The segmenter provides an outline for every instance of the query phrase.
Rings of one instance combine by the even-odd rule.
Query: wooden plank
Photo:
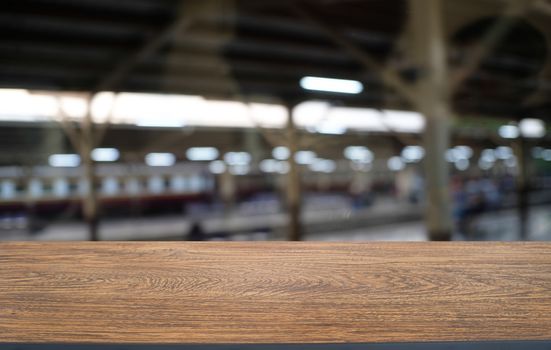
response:
[[[180,243],[168,242],[80,243],[0,243],[0,342],[155,343],[304,343],[508,340],[551,340],[551,245],[544,243],[275,243]]]

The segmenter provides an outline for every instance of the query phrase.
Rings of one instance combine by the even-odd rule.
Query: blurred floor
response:
[[[418,206],[390,201],[381,201],[375,206],[365,209],[354,211],[348,208],[305,211],[304,220],[306,229],[305,240],[336,241],[359,241],[382,240],[421,241],[427,239],[425,228],[422,218],[422,209]],[[203,218],[202,227],[208,237],[213,239],[250,240],[285,239],[286,215],[282,213],[270,213],[262,215],[234,215],[218,217]],[[184,239],[192,223],[196,221],[180,216],[163,216],[165,217],[110,220],[101,223],[101,240],[180,240]],[[508,209],[483,214],[472,219],[469,236],[454,234],[454,240],[519,240],[518,232],[519,222],[516,210]],[[54,223],[38,234],[32,235],[25,232],[1,232],[0,240],[86,240],[86,226],[81,223]],[[531,207],[528,240],[551,240],[551,205]]]
[[[170,216],[109,220],[102,221],[100,239],[105,240],[165,240],[184,239],[192,224],[199,221],[207,236],[218,237],[222,235],[235,240],[246,240],[285,239],[287,215],[280,212],[252,213],[247,209],[225,216],[219,213],[199,216],[193,218],[181,216]],[[378,204],[368,208],[358,210],[354,210],[340,202],[336,202],[331,206],[308,205],[303,216],[303,221],[307,231],[319,233],[360,229],[367,227],[384,225],[389,222],[408,222],[421,220],[422,211],[421,207],[389,200],[380,200]],[[39,233],[31,235],[23,231],[1,233],[0,240],[85,240],[87,236],[86,226],[82,223],[52,223]]]
[[[328,232],[308,235],[306,240],[335,241],[343,240],[350,241],[423,241],[428,239],[423,222],[421,220],[395,224],[391,224],[363,229],[349,230],[341,232]],[[512,241],[519,240],[519,220],[515,210],[510,209],[497,212],[483,214],[473,222],[473,231],[466,237],[459,234],[454,234],[454,240],[475,240],[498,241]],[[545,241],[551,240],[551,206],[542,206],[540,207],[532,207],[530,215],[530,220],[528,240],[532,240],[536,241],[540,240]]]

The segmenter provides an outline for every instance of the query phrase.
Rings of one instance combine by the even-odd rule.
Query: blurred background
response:
[[[551,116],[551,60],[548,56],[551,36],[551,2],[546,0],[265,0],[3,0],[0,4],[0,240],[551,240],[551,137],[546,122]]]

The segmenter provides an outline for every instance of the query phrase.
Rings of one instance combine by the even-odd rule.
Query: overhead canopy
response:
[[[174,0],[5,0],[0,3],[0,87],[74,91],[94,91],[111,90],[137,92],[178,93],[211,97],[259,99],[274,98],[293,102],[320,98],[351,105],[405,109],[408,105],[401,95],[383,84],[378,72],[368,70],[326,36],[320,28],[303,18],[295,11],[297,6],[310,13],[324,25],[343,33],[348,40],[383,66],[399,73],[407,82],[412,83],[421,72],[408,58],[408,8],[406,0],[288,1],[224,0],[180,1]],[[549,88],[545,78],[548,34],[545,15],[529,11],[525,19],[514,22],[503,39],[462,86],[454,97],[454,110],[465,114],[494,115],[518,118],[527,116],[545,117],[551,108],[546,105]],[[478,43],[503,11],[503,1],[446,1],[445,17],[450,46],[450,61],[452,68],[460,66],[468,55],[473,43]],[[305,91],[298,83],[305,76],[314,76],[355,79],[363,82],[364,90],[356,95]]]

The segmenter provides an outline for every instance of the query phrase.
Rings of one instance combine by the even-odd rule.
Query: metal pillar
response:
[[[83,210],[85,220],[88,226],[89,240],[94,241],[98,241],[99,239],[98,229],[99,223],[99,204],[97,192],[95,163],[92,158],[91,153],[95,143],[94,140],[94,128],[90,108],[88,108],[88,112],[82,123],[81,148],[81,156],[83,160],[84,170],[84,176],[88,186],[83,202]],[[89,99],[89,107],[90,105],[91,98]]]
[[[247,151],[251,154],[252,160],[251,164],[258,164],[262,160],[263,154],[263,150],[261,137],[260,132],[256,129],[245,130],[244,141],[244,146]]]
[[[288,240],[293,241],[300,241],[302,237],[302,230],[300,217],[301,211],[301,204],[302,200],[301,195],[300,170],[295,160],[295,155],[298,150],[298,137],[296,127],[294,123],[293,112],[293,105],[287,105],[288,119],[286,127],[286,136],[288,148],[290,152],[289,161],[289,169],[286,186],[286,196],[288,216]]]
[[[519,218],[519,240],[527,240],[528,236],[528,223],[529,207],[528,198],[529,194],[528,171],[528,159],[527,155],[528,149],[526,140],[522,137],[518,140],[517,147],[517,160],[518,172],[516,188],[517,196],[517,202]]]
[[[450,121],[451,113],[449,103],[447,61],[442,21],[442,0],[410,0],[414,55],[420,70],[420,77],[417,83],[417,106],[420,112],[424,114],[426,121],[424,136],[424,145],[426,153],[424,161],[425,170],[427,199],[426,222],[430,240],[450,240],[452,231],[451,208],[449,189],[449,168],[444,156],[450,142]]]

